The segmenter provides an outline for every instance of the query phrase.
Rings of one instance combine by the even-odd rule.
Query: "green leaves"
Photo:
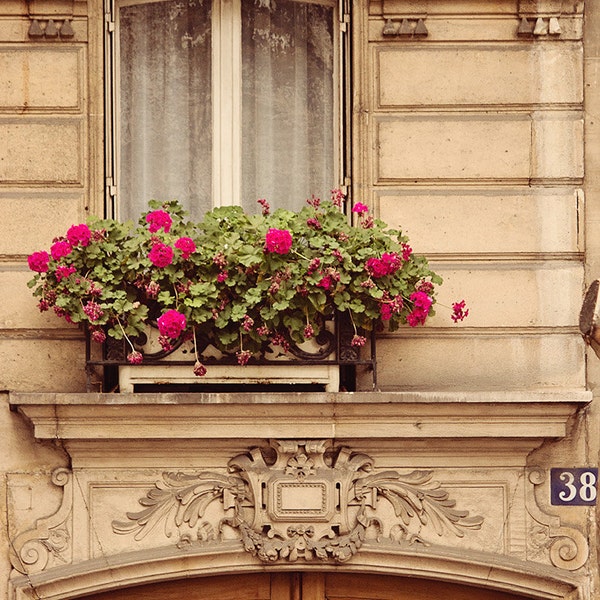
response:
[[[154,320],[170,308],[186,314],[189,327],[198,327],[205,334],[211,332],[216,348],[227,349],[238,346],[257,348],[276,333],[299,343],[336,311],[349,312],[356,327],[370,329],[385,322],[393,329],[405,322],[415,307],[410,295],[423,288],[434,298],[434,286],[443,283],[440,277],[430,270],[426,259],[407,251],[407,239],[400,230],[390,229],[383,222],[360,212],[355,225],[333,202],[311,200],[299,213],[280,209],[271,214],[247,214],[238,206],[218,207],[206,214],[200,223],[190,222],[179,202],[149,202],[152,215],[142,214],[137,225],[93,218],[87,222],[92,234],[88,245],[74,244],[69,255],[50,259],[47,272],[35,274],[28,284],[43,311],[53,306],[58,314],[93,327],[106,326],[107,334],[118,339],[141,332],[150,320]],[[291,248],[271,247],[265,236],[273,228],[292,240]],[[94,320],[81,308],[91,301],[102,307],[103,315]],[[165,211],[169,226],[159,226]]]

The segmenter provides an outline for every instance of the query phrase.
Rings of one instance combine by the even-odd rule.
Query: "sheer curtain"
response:
[[[166,200],[177,199],[198,217],[211,206],[211,157],[212,135],[211,80],[211,0],[171,0],[121,6],[119,12],[120,92],[119,147],[119,193],[121,218],[135,218],[145,209],[150,199]]]
[[[311,194],[328,199],[330,189],[335,185],[334,54],[333,25],[333,7],[291,0],[242,0],[242,43],[243,93],[242,104],[243,118],[242,141],[242,199],[248,210],[254,210],[257,198],[265,198],[275,207],[299,208]]]
[[[119,74],[118,188],[121,218],[137,217],[151,199],[179,199],[197,219],[213,205],[211,195],[213,128],[211,78],[211,30],[212,2],[221,2],[221,11],[231,10],[235,2],[220,0],[175,0],[157,1],[121,0],[118,12]],[[323,4],[290,0],[241,0],[242,94],[242,122],[233,124],[242,131],[242,148],[231,148],[232,153],[241,152],[242,202],[249,211],[258,210],[256,199],[266,198],[273,207],[300,208],[311,194],[325,198],[335,183],[335,140],[333,3]]]

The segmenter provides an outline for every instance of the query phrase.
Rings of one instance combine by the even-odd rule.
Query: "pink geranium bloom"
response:
[[[175,247],[180,250],[184,259],[187,260],[196,249],[196,245],[192,239],[188,237],[180,237],[174,244]]]
[[[163,268],[171,264],[173,260],[174,251],[171,247],[165,244],[158,242],[153,245],[148,255],[149,260],[157,267]]]
[[[287,254],[292,246],[292,234],[287,230],[283,230],[272,228],[270,228],[267,233],[265,239],[265,249],[269,252],[280,254]]]
[[[51,255],[54,260],[58,260],[63,257],[67,256],[71,253],[72,249],[71,244],[67,241],[62,240],[54,243],[51,247]]]
[[[362,214],[368,212],[368,207],[364,204],[360,202],[356,202],[358,203],[355,203],[352,209],[352,212],[354,212],[358,214]]]
[[[78,246],[76,245],[86,246],[89,244],[92,234],[89,228],[86,224],[80,224],[78,225],[72,225],[68,230],[66,235],[69,242],[72,246]]]
[[[170,309],[163,314],[157,321],[158,328],[161,335],[172,339],[176,339],[186,327],[187,323],[185,315],[173,309]]]
[[[48,271],[49,256],[46,251],[39,251],[35,252],[28,256],[28,263],[30,270],[40,273]]]
[[[55,273],[56,275],[57,281],[61,282],[63,278],[66,278],[77,271],[72,265],[70,266],[59,265],[56,269]]]
[[[169,232],[172,224],[172,219],[168,212],[161,210],[156,210],[149,213],[146,217],[146,221],[149,225],[149,231],[153,233],[158,231],[162,228],[166,234]]]

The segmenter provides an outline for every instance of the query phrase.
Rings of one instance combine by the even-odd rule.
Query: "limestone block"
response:
[[[460,326],[469,327],[500,327],[504,328],[525,327],[577,327],[583,292],[583,265],[577,262],[561,261],[549,261],[537,263],[515,263],[486,261],[481,263],[465,263],[459,266],[446,263],[432,264],[433,269],[444,278],[444,284],[439,289],[436,314],[429,322],[431,326],[456,328]],[[452,323],[449,308],[454,301],[466,299],[471,312],[466,320],[457,325]]]
[[[375,120],[376,174],[377,184],[401,180],[476,179],[528,179],[530,174],[531,125],[528,114],[484,115],[428,114],[415,116],[410,115],[391,118],[380,117]]]
[[[576,252],[581,250],[578,234],[578,219],[581,207],[579,198],[575,190],[562,188],[524,188],[477,190],[465,188],[457,190],[453,188],[444,191],[413,189],[394,194],[389,192],[383,193],[376,199],[377,213],[390,226],[399,227],[408,235],[415,250],[425,254],[436,253],[507,253]]]
[[[383,46],[376,47],[374,54],[378,87],[377,104],[379,108],[404,106],[447,105],[569,103],[581,103],[583,98],[583,53],[579,42],[556,45],[519,46],[504,44],[489,46],[442,45],[413,47]]]
[[[47,120],[16,120],[0,119],[0,139],[4,140],[0,147],[0,180],[5,184],[39,183],[54,184],[81,184],[83,180],[82,168],[83,162],[83,128],[81,120],[67,118]]]
[[[5,337],[0,337],[0,363],[2,367],[0,374],[0,389],[31,391],[54,391],[58,390],[80,392],[85,390],[85,352],[83,339],[29,339],[16,336],[11,338]]]
[[[73,333],[77,332],[77,326],[69,325],[63,320],[57,317],[52,310],[41,314],[37,308],[38,298],[34,298],[27,286],[27,281],[33,277],[34,273],[22,271],[0,271],[0,329],[62,329],[73,330]]]
[[[0,197],[0,212],[1,218],[0,255],[26,255],[38,250],[48,250],[53,238],[66,232],[70,225],[85,222],[87,216],[84,214],[85,200],[79,193],[71,196],[53,197],[25,193],[18,196],[11,194]]]
[[[542,334],[524,330],[513,334],[488,331],[474,336],[461,331],[461,335],[445,337],[436,332],[422,330],[412,337],[399,338],[395,336],[381,338],[377,344],[379,385],[383,391],[436,389],[443,390],[494,390],[556,388],[585,388],[585,355],[584,344],[578,334],[551,334],[546,331]]]
[[[583,135],[583,118],[580,112],[552,113],[539,112],[534,115],[533,125],[532,178],[550,178],[554,179],[567,178],[583,178],[583,154],[584,150]]]
[[[26,49],[0,48],[0,108],[25,109],[37,109],[44,108],[60,110],[68,109],[73,110],[81,110],[81,95],[80,86],[83,81],[82,66],[82,50],[77,48],[48,48],[39,47]]]

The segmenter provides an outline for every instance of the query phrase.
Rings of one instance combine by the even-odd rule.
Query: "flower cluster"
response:
[[[342,211],[343,195],[335,189],[330,200],[310,199],[301,211],[271,210],[265,199],[259,201],[263,214],[248,214],[236,206],[215,208],[198,223],[190,222],[178,202],[150,202],[150,211],[141,216],[138,225],[95,219],[70,227],[64,236],[54,239],[49,251],[36,251],[27,258],[30,269],[36,274],[29,283],[42,311],[50,309],[70,323],[82,323],[89,329],[92,340],[102,343],[108,336],[129,341],[128,361],[136,365],[144,359],[135,339],[151,324],[158,328],[160,345],[166,350],[182,339],[189,339],[197,346],[194,373],[200,376],[206,372],[197,343],[202,338],[243,365],[268,346],[278,346],[283,351],[317,337],[331,317],[345,312],[356,330],[351,345],[361,347],[366,343],[365,332],[385,327],[392,331],[402,325],[419,326],[433,313],[436,287],[442,279],[431,270],[425,258],[413,253],[406,236],[370,215],[367,205],[357,202],[348,216]],[[463,320],[469,312],[463,301],[453,304],[453,321]]]

